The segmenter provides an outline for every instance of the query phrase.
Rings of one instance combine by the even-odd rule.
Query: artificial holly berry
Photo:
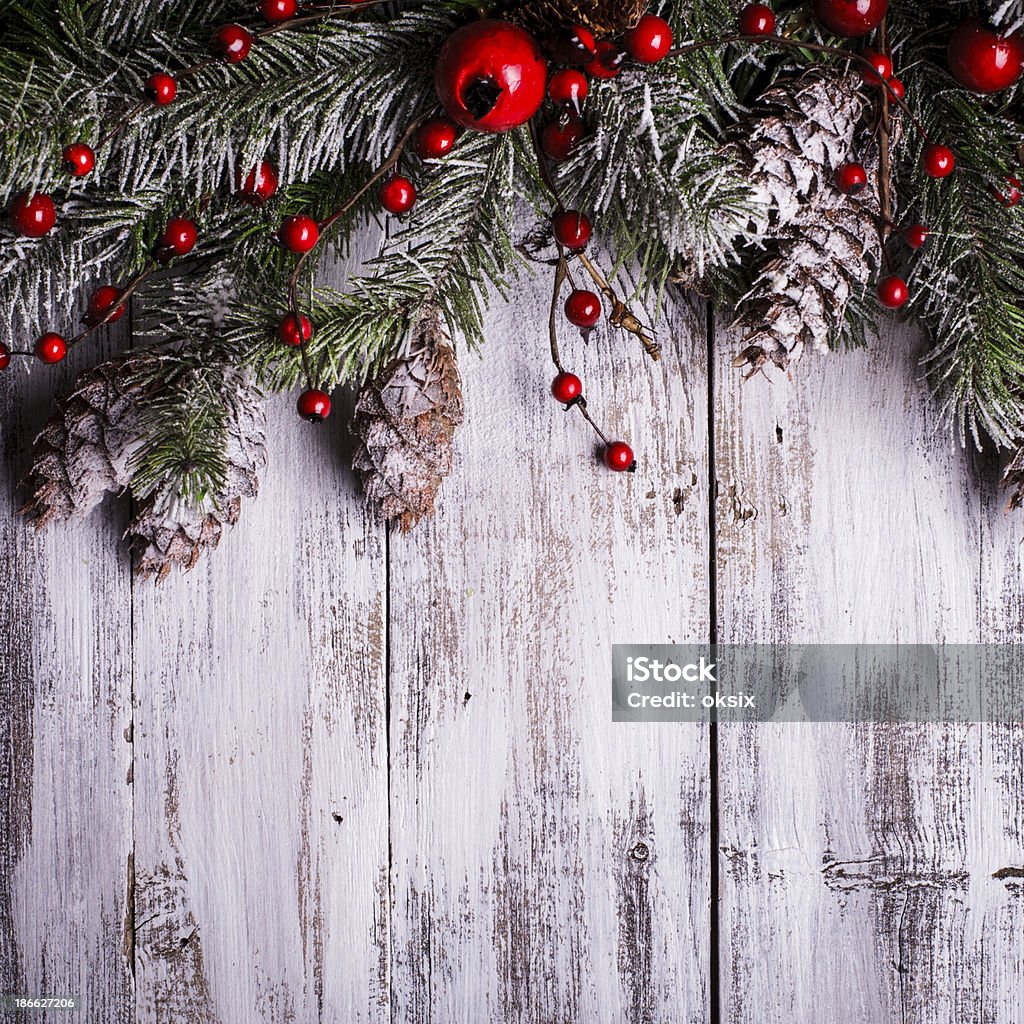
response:
[[[995,196],[1003,206],[1010,208],[1017,206],[1022,198],[1022,186],[1020,181],[1015,177],[1009,176],[1006,180],[1006,184],[1002,190],[995,190]]]
[[[547,78],[547,65],[534,39],[524,30],[503,21],[481,20],[464,26],[452,34],[442,46],[435,68],[435,85],[442,104],[450,117],[459,125],[485,132],[505,132],[525,123],[539,110],[543,102]]]
[[[934,178],[943,178],[952,173],[955,168],[955,157],[952,151],[948,147],[938,144],[929,144],[924,147],[922,155],[922,163],[926,174]]]
[[[236,64],[242,62],[249,54],[252,44],[252,37],[248,31],[239,24],[229,23],[219,27],[216,32],[211,43],[211,50],[227,64]]]
[[[259,9],[261,17],[268,22],[277,23],[289,20],[296,15],[298,8],[297,0],[261,0]]]
[[[888,9],[888,0],[813,0],[813,11],[815,18],[827,29],[834,34],[843,37],[857,37],[865,35],[877,27],[882,21]]]
[[[422,160],[437,160],[443,158],[453,149],[457,136],[456,126],[451,122],[445,119],[438,118],[425,122],[417,131],[415,141],[415,151]]]
[[[993,93],[1009,88],[1020,78],[1024,67],[1024,36],[1019,31],[1005,36],[976,18],[969,18],[955,30],[948,44],[947,57],[951,73],[961,84],[978,93]]]
[[[573,69],[563,69],[552,75],[548,85],[548,95],[553,102],[559,105],[570,106],[579,113],[590,89],[586,77],[581,71]]]
[[[649,65],[660,62],[671,51],[673,40],[673,32],[668,22],[657,16],[649,14],[642,17],[636,26],[625,34],[623,41],[627,51],[633,59],[640,63]]]
[[[573,25],[557,33],[548,43],[548,48],[556,61],[561,64],[578,65],[584,65],[593,60],[597,52],[597,43],[593,34],[589,29],[581,25]]]
[[[112,324],[121,319],[126,309],[126,304],[120,301],[122,297],[122,290],[114,286],[106,285],[98,288],[92,293],[89,299],[85,316],[86,323],[93,326],[103,323]]]
[[[897,309],[903,306],[908,300],[909,294],[906,282],[898,276],[892,275],[883,278],[879,281],[876,289],[878,298],[881,304],[890,309]]]
[[[604,463],[610,469],[617,472],[635,471],[636,462],[633,451],[629,445],[621,440],[607,444],[604,453]]]
[[[551,391],[556,400],[563,404],[568,405],[576,401],[582,394],[582,383],[579,377],[566,371],[561,371],[554,379],[551,386]]]
[[[62,155],[62,164],[65,171],[75,177],[82,177],[89,174],[95,168],[95,153],[86,143],[73,143],[64,148]]]
[[[870,85],[881,85],[892,77],[893,69],[892,61],[887,55],[872,51],[865,51],[863,56],[871,65],[871,70],[863,67],[861,72],[863,80]]]
[[[899,78],[892,78],[888,81],[889,89],[896,100],[903,100],[905,96],[906,90],[904,83]]]
[[[835,176],[836,184],[840,191],[847,195],[853,196],[862,191],[867,182],[867,172],[863,165],[855,162],[849,162],[841,165],[837,168]]]
[[[404,214],[410,210],[416,201],[417,193],[415,186],[408,178],[400,175],[393,175],[380,186],[379,193],[380,202],[386,211],[396,215]]]
[[[586,65],[586,71],[592,77],[603,79],[612,79],[620,73],[626,55],[619,47],[605,39],[597,44],[596,58]]]
[[[297,411],[302,418],[310,422],[319,423],[323,421],[330,415],[331,407],[331,399],[325,392],[315,389],[308,389],[301,394],[297,402]]]
[[[553,219],[553,232],[556,239],[561,245],[572,251],[578,251],[585,248],[592,234],[592,226],[588,218],[579,211],[569,210],[559,212]]]
[[[10,349],[4,343],[0,342],[0,371],[6,369],[10,363]]]
[[[61,335],[50,332],[41,336],[35,343],[35,354],[41,361],[47,364],[56,364],[63,360],[67,353],[67,343]]]
[[[929,235],[928,229],[924,225],[916,224],[906,228],[903,233],[907,243],[912,249],[917,250],[923,247]]]
[[[312,336],[312,325],[309,319],[304,315],[299,315],[297,324],[295,314],[287,314],[280,322],[278,326],[278,336],[283,343],[290,347],[299,347],[305,342],[310,340]]]
[[[158,242],[156,257],[160,262],[167,262],[173,258],[187,255],[194,247],[197,241],[198,233],[195,223],[189,219],[180,217],[170,219]]]
[[[150,101],[159,106],[166,106],[173,102],[177,94],[177,82],[171,75],[164,73],[155,73],[147,79],[144,89],[145,94]]]
[[[548,158],[557,163],[566,160],[572,153],[583,134],[583,128],[581,120],[575,116],[546,124],[541,136],[542,147]]]
[[[241,166],[236,171],[236,179],[237,195],[240,200],[254,206],[260,206],[276,192],[279,184],[278,177],[274,168],[270,163],[263,161],[257,167],[252,169],[242,181]]]
[[[739,26],[742,35],[769,35],[774,32],[776,24],[776,18],[772,9],[765,4],[757,3],[750,3],[740,11]]]
[[[601,318],[602,308],[599,296],[591,291],[578,289],[572,291],[565,302],[565,313],[570,322],[581,328],[594,328]]]
[[[20,235],[31,238],[39,238],[45,236],[56,224],[56,208],[50,196],[44,193],[29,194],[28,192],[22,192],[13,197],[8,208],[8,215],[13,227]]]
[[[319,227],[317,221],[305,214],[300,214],[287,217],[282,220],[278,233],[278,238],[282,245],[293,253],[304,254],[312,250],[317,244],[319,237]]]

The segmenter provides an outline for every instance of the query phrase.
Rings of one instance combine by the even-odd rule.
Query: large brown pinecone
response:
[[[765,212],[754,224],[765,247],[751,288],[739,303],[737,322],[746,329],[743,352],[736,359],[737,365],[761,366],[767,358],[784,369],[807,345],[824,351],[841,328],[851,296],[865,289],[879,266],[880,248],[877,222],[879,209],[877,145],[871,140],[873,105],[864,93],[860,76],[837,76],[814,72],[767,91],[735,134],[733,148],[744,165]],[[840,192],[834,183],[836,168],[852,159],[864,164],[868,174],[868,186],[853,198]]]
[[[504,6],[506,16],[512,21],[526,28],[542,39],[550,33],[575,25],[582,25],[588,28],[599,38],[619,35],[636,24],[649,6],[646,0],[567,0],[523,0],[519,2],[509,1]]]
[[[351,426],[357,442],[352,465],[361,478],[368,502],[385,520],[397,520],[404,531],[411,529],[421,517],[432,515],[440,486],[452,468],[454,432],[463,420],[464,409],[459,371],[450,339],[439,312],[431,311],[414,325],[403,354],[361,390]]]

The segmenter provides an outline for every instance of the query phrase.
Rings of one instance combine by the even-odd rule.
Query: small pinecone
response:
[[[746,328],[745,347],[734,363],[758,368],[768,359],[783,369],[800,354],[805,343],[827,352],[829,339],[841,328],[851,296],[866,289],[879,263],[877,168],[878,152],[871,142],[870,105],[858,76],[832,77],[812,72],[797,81],[768,90],[736,135],[733,147],[749,170],[750,179],[767,213],[754,225],[766,247],[751,288],[739,303],[737,323]],[[858,159],[868,171],[868,186],[856,196],[843,195],[834,184],[835,169],[851,159]]]
[[[1008,505],[1009,509],[1016,510],[1024,506],[1024,447],[1020,447],[1010,460],[1005,469],[1002,480],[1004,486],[1012,490]]]
[[[568,0],[523,0],[519,3],[511,1],[504,5],[506,16],[513,22],[527,29],[540,39],[569,26],[582,25],[588,28],[599,38],[617,36],[635,25],[648,8],[647,0]]]
[[[438,491],[452,467],[454,432],[464,419],[460,376],[450,338],[438,312],[431,312],[415,324],[404,353],[377,377],[362,387],[351,426],[357,442],[352,465],[361,478],[368,502],[387,520],[398,520],[403,531],[411,529],[421,517],[432,515]]]

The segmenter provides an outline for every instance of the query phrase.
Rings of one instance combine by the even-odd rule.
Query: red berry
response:
[[[597,52],[597,43],[593,34],[589,29],[581,25],[574,25],[556,33],[548,43],[548,47],[557,62],[562,64],[577,65],[584,65],[593,60]]]
[[[52,332],[42,335],[35,343],[35,354],[41,361],[47,364],[55,364],[63,360],[67,353],[67,343],[61,335]]]
[[[1006,36],[985,25],[977,18],[969,18],[956,29],[949,42],[947,56],[950,71],[961,84],[978,93],[994,93],[1010,87],[1020,78],[1024,67],[1024,36],[1019,31]]]
[[[524,30],[505,22],[485,19],[473,22],[455,31],[442,46],[435,68],[435,84],[439,98],[449,116],[458,124],[484,132],[503,132],[524,124],[537,113],[544,100],[547,77],[547,66],[533,37]]]
[[[636,464],[633,451],[627,443],[621,441],[617,441],[608,444],[605,449],[604,456],[605,465],[610,469],[617,472],[633,471]]]
[[[579,377],[563,370],[554,379],[551,386],[551,391],[556,400],[567,405],[573,402],[582,395],[582,383]]]
[[[813,12],[818,21],[833,34],[844,37],[857,37],[865,35],[879,25],[885,16],[888,8],[888,0],[813,0]]]
[[[145,84],[144,92],[148,99],[156,105],[163,106],[171,104],[177,96],[177,82],[171,75],[164,73],[156,73],[149,77]]]
[[[861,72],[863,80],[869,85],[881,85],[892,77],[893,69],[892,62],[890,56],[873,51],[865,51],[862,57],[870,63],[873,70],[862,68]]]
[[[565,313],[570,322],[581,328],[593,328],[599,322],[602,312],[602,308],[599,296],[593,292],[585,290],[574,290],[570,294],[565,304]]]
[[[929,144],[924,147],[922,161],[925,173],[934,178],[943,178],[952,173],[955,167],[955,157],[952,151],[947,146],[936,144]]]
[[[903,306],[908,300],[909,294],[906,282],[900,277],[893,275],[882,278],[877,284],[877,296],[882,305],[890,309],[897,309]]]
[[[572,106],[578,113],[589,92],[589,86],[585,75],[580,71],[573,69],[564,69],[553,74],[548,85],[548,93],[552,102],[561,105]]]
[[[95,155],[91,147],[83,143],[74,143],[64,148],[62,155],[62,161],[64,170],[75,177],[82,177],[90,173],[95,168]]]
[[[920,249],[925,243],[929,235],[928,229],[924,225],[916,224],[906,228],[903,233],[908,245],[915,250]]]
[[[0,342],[0,371],[6,369],[10,363],[10,350],[4,343]]]
[[[314,248],[319,238],[319,227],[316,221],[307,215],[301,214],[284,218],[278,232],[278,237],[282,245],[293,253],[305,254]]]
[[[89,298],[85,320],[87,324],[94,326],[104,322],[111,324],[121,319],[126,309],[126,304],[121,302],[122,293],[121,289],[107,284],[96,289]]]
[[[50,196],[44,193],[38,193],[31,195],[27,192],[22,192],[12,198],[8,211],[8,215],[14,229],[22,236],[33,238],[43,237],[56,225],[56,208]]]
[[[757,3],[750,3],[740,11],[739,26],[742,35],[769,35],[774,32],[776,24],[776,18],[772,9],[765,4]]]
[[[616,77],[622,69],[625,53],[616,45],[608,41],[602,41],[597,44],[596,58],[586,65],[586,71],[592,77],[603,79],[610,79]]]
[[[323,421],[330,415],[331,407],[331,398],[324,392],[315,388],[302,392],[297,402],[297,411],[302,418],[310,422],[319,423]]]
[[[278,336],[283,343],[290,347],[300,347],[305,341],[309,341],[312,336],[312,325],[309,319],[304,315],[300,315],[297,324],[295,314],[287,314],[280,322],[278,326]]]
[[[996,197],[1002,205],[1011,208],[1018,205],[1022,197],[1022,186],[1020,181],[1015,177],[1010,176],[1006,180],[1006,185],[1003,191],[995,190]]]
[[[568,210],[557,213],[553,219],[553,232],[556,239],[561,245],[573,251],[577,251],[585,248],[592,235],[592,226],[588,218],[578,211]]]
[[[198,234],[196,225],[190,219],[179,217],[170,220],[160,237],[158,243],[157,258],[162,262],[166,262],[175,256],[183,256],[188,254],[195,246]]]
[[[862,191],[867,182],[867,173],[863,165],[855,162],[848,162],[837,168],[835,178],[836,184],[840,191],[847,195],[855,195]]]
[[[252,44],[252,36],[245,28],[237,24],[230,23],[221,26],[217,29],[211,44],[211,50],[222,58],[225,63],[234,64],[242,62],[249,54]]]
[[[279,182],[275,169],[270,163],[263,161],[257,167],[252,169],[246,176],[243,182],[241,167],[236,169],[236,184],[238,198],[242,201],[254,206],[260,206],[277,191]]]
[[[905,96],[906,90],[904,83],[899,78],[891,78],[888,84],[891,93],[895,98],[897,100],[903,100]]]
[[[261,17],[268,22],[277,23],[291,19],[296,15],[298,8],[297,0],[261,0],[259,9]]]
[[[379,188],[379,199],[385,210],[393,214],[399,215],[408,212],[416,202],[417,194],[415,186],[409,179],[400,175],[394,175],[384,182]]]
[[[567,119],[549,123],[544,127],[541,138],[542,147],[548,158],[555,162],[561,162],[567,159],[572,153],[583,134],[583,127],[579,117],[573,116]]]
[[[642,17],[636,26],[624,35],[624,45],[633,59],[643,64],[653,64],[662,60],[672,48],[673,38],[672,29],[668,22],[657,16],[649,14]]]
[[[418,130],[415,141],[415,151],[422,160],[435,160],[443,158],[453,149],[457,136],[456,126],[446,119],[436,119],[425,122]]]

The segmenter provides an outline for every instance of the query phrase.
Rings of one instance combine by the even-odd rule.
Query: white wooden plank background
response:
[[[3,420],[2,751],[0,990],[83,994],[89,1022],[487,1021],[820,1022],[823,998],[849,1022],[950,1021],[1020,1024],[1024,768],[1020,728],[719,727],[611,726],[607,675],[610,643],[625,641],[773,640],[934,642],[1020,639],[1023,521],[1003,514],[992,465],[973,468],[931,425],[912,331],[890,330],[866,353],[804,362],[794,383],[741,382],[726,365],[733,341],[720,329],[710,380],[704,315],[680,303],[663,332],[665,363],[653,367],[625,340],[604,334],[565,347],[610,431],[630,437],[643,461],[635,478],[611,477],[593,463],[593,435],[546,397],[546,281],[536,280],[491,314],[487,349],[463,359],[468,415],[438,518],[409,535],[389,534],[365,516],[351,472],[342,414],[316,434],[294,419],[288,398],[272,402],[270,461],[261,496],[211,559],[159,589],[131,583],[118,540],[128,510],[116,502],[86,523],[33,537],[13,513],[15,487],[55,378],[17,367],[0,378]]]

